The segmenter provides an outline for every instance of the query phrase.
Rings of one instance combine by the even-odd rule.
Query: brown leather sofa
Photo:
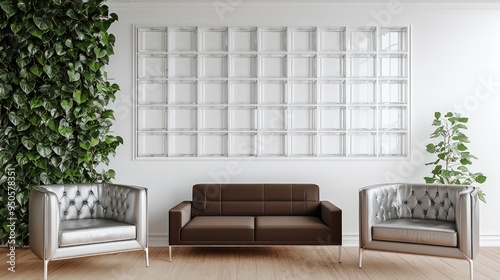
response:
[[[278,245],[282,246],[295,245],[339,245],[339,263],[342,243],[342,211],[330,202],[319,200],[319,186],[314,184],[198,184],[193,186],[192,201],[184,201],[169,210],[169,260],[171,261],[171,246],[247,246]]]

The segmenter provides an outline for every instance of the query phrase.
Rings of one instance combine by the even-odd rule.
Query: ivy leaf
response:
[[[29,150],[30,150],[34,147],[36,143],[30,138],[26,136],[23,136],[21,140],[22,144]]]
[[[51,148],[43,144],[39,143],[36,146],[37,152],[43,157],[48,158],[52,153],[52,152]]]
[[[34,18],[33,16],[33,20],[35,24],[40,30],[44,31],[49,29],[50,27],[50,22],[44,18],[35,16]]]
[[[18,153],[16,156],[16,160],[18,164],[18,165],[22,166],[29,163],[29,161],[27,157],[22,153]]]
[[[32,25],[32,26],[28,28],[28,32],[35,37],[42,39],[42,35],[46,33],[46,31],[39,29],[36,25]]]
[[[106,56],[107,56],[108,53],[107,53],[106,49],[100,49],[96,47],[95,49],[94,47],[94,54],[95,54],[97,58],[102,58]]]
[[[73,48],[73,43],[71,39],[67,39],[65,42],[65,46],[69,48]]]
[[[40,77],[41,76],[43,72],[43,68],[39,67],[39,66],[35,64],[30,67],[30,72],[38,77]]]
[[[40,180],[43,184],[48,185],[52,183],[50,179],[50,177],[46,172],[42,172],[41,174],[40,172]]]
[[[56,43],[55,45],[55,49],[56,53],[58,56],[62,56],[62,55],[66,54],[66,50],[65,52],[63,46],[61,43]]]
[[[43,104],[43,102],[41,98],[34,98],[29,101],[31,111],[32,110],[36,108],[41,107]]]
[[[90,145],[92,147],[94,147],[98,145],[100,141],[98,140],[100,139],[95,138],[91,138]]]
[[[67,71],[67,72],[69,79],[70,82],[72,82],[80,80],[81,76],[80,77],[80,73],[70,70]]]
[[[66,111],[67,114],[69,111],[73,106],[73,102],[71,101],[66,100],[62,100],[60,104],[61,104],[62,108]]]
[[[16,126],[18,126],[23,120],[24,119],[20,117],[15,113],[17,112],[10,112],[8,116],[10,121],[12,121],[10,122]]]
[[[20,0],[17,4],[17,8],[23,12],[26,12],[24,13],[28,12],[29,8],[27,4],[24,1]]]
[[[18,93],[14,93],[12,97],[14,101],[19,107],[23,107],[27,100],[27,99],[26,95]]]
[[[83,96],[82,98],[82,94],[81,90],[75,90],[77,91],[73,92],[73,98],[77,103],[79,105],[85,102],[86,100]]]
[[[72,135],[74,130],[73,129],[68,122],[64,119],[62,119],[59,123],[59,125],[58,130],[61,135],[67,138],[68,138]]]
[[[434,113],[435,119],[440,119],[441,115],[441,113],[440,112],[436,112]]]
[[[73,9],[69,9],[66,13],[66,15],[70,18],[75,20],[79,20],[79,18],[75,11]]]
[[[7,17],[10,17],[16,13],[16,7],[10,2],[12,1],[2,1],[0,4],[1,9],[6,13]]]
[[[47,123],[47,126],[53,131],[58,131],[58,129],[56,123],[52,118],[51,121],[50,119]]]

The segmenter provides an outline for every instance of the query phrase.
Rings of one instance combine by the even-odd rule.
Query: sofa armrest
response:
[[[192,211],[192,201],[183,201],[169,210],[169,245],[175,245],[180,244],[180,232],[181,228],[185,226],[191,219]]]
[[[479,206],[477,194],[477,190],[473,187],[468,187],[467,189],[459,193],[456,207],[455,218],[458,236],[458,246],[461,252],[469,258],[472,259],[476,256],[479,250]]]
[[[324,223],[330,227],[331,231],[331,240],[325,240],[329,244],[342,245],[342,210],[330,202],[328,201],[320,201],[321,213],[321,218]]]
[[[149,247],[148,246],[148,197],[147,193],[148,189],[144,187],[134,186],[130,185],[112,184],[107,184],[105,188],[115,188],[118,190],[114,193],[117,195],[123,193],[126,189],[127,196],[126,201],[127,201],[126,205],[127,207],[125,215],[123,221],[130,224],[134,224],[136,226],[137,234],[137,240],[139,244],[145,248]]]
[[[59,234],[60,220],[59,201],[55,193],[48,190],[42,186],[36,186],[31,189],[29,199],[29,240],[31,250],[33,251],[35,255],[44,260],[49,260],[57,250],[59,246]]]

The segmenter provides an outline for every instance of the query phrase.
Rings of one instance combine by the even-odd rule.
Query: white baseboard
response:
[[[168,247],[168,234],[149,234],[149,247]],[[500,247],[500,235],[480,235],[480,247]],[[359,243],[359,239],[357,234],[348,234],[343,236],[343,247],[358,247]]]

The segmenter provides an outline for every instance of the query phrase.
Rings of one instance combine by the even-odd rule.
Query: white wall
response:
[[[196,183],[226,179],[218,176],[226,171],[229,164],[237,165],[237,171],[227,178],[232,182],[313,182],[320,185],[322,199],[331,201],[343,210],[343,231],[345,244],[356,244],[358,228],[358,189],[363,186],[377,183],[398,181],[405,182],[423,182],[422,177],[428,175],[431,169],[422,164],[433,159],[425,153],[428,136],[433,130],[430,126],[435,111],[461,111],[470,118],[469,138],[473,142],[469,146],[473,154],[479,157],[472,167],[473,171],[483,171],[488,177],[486,183],[481,186],[487,195],[488,204],[481,204],[481,245],[500,245],[500,224],[496,216],[500,211],[500,182],[498,162],[500,151],[497,145],[500,133],[500,5],[488,4],[404,4],[387,9],[389,4],[236,4],[218,12],[216,7],[210,4],[110,4],[111,10],[119,14],[119,21],[112,26],[112,31],[117,37],[116,49],[108,70],[109,76],[115,78],[121,89],[115,105],[117,121],[114,127],[115,133],[124,137],[125,144],[118,149],[116,158],[110,163],[117,173],[116,182],[146,186],[150,191],[150,230],[152,245],[166,246],[168,227],[168,210],[182,200],[190,200],[191,186]],[[132,24],[159,26],[307,26],[412,25],[412,35],[411,158],[404,160],[345,160],[199,160],[132,161],[132,130]]]

